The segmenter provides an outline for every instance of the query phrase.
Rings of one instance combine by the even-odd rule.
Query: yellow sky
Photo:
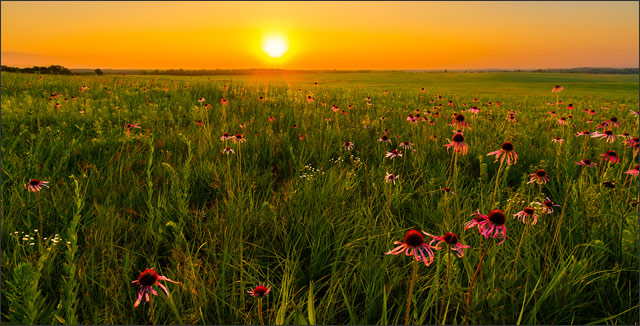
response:
[[[3,65],[24,66],[59,64],[71,68],[164,68],[205,69],[224,68],[345,69],[433,69],[603,67],[639,67],[639,5],[638,1],[616,2],[344,2],[46,2],[13,2],[1,1],[1,60]],[[280,59],[269,58],[261,49],[262,39],[270,34],[287,38],[290,50]]]

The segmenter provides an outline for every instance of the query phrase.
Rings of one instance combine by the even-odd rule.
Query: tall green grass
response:
[[[413,297],[410,321],[417,324],[457,324],[463,321],[470,284],[480,258],[480,246],[492,246],[475,281],[468,323],[476,324],[632,324],[638,321],[638,178],[623,173],[637,164],[637,155],[618,138],[613,144],[574,135],[616,115],[621,123],[614,131],[638,135],[638,118],[629,112],[638,110],[638,76],[538,74],[430,74],[390,73],[302,75],[288,79],[235,77],[227,81],[217,77],[47,76],[2,73],[2,322],[8,324],[148,324],[154,321],[159,324],[258,324],[258,302],[245,292],[263,281],[274,288],[261,302],[265,324],[403,324],[411,257],[383,255],[412,228],[438,235],[454,231],[469,248],[461,259],[439,250],[431,267],[420,266]],[[475,229],[464,230],[464,224],[478,208],[484,215],[496,207],[506,213],[507,240],[482,239]],[[166,283],[172,297],[158,296],[134,309],[138,288],[130,283],[149,267],[184,286]],[[451,119],[474,104],[483,110],[479,115],[464,114],[472,129],[464,132],[470,152],[451,163],[452,153],[443,147],[452,137]],[[541,214],[537,226],[525,225],[510,216],[547,196],[560,205],[552,215]],[[500,167],[487,153],[499,149],[504,140],[512,142],[519,157],[516,165]],[[540,195],[537,184],[527,184],[530,174],[543,167],[551,177]],[[32,178],[50,181],[51,188],[31,194],[22,186]],[[392,161],[383,155],[407,139],[414,147]],[[612,166],[599,158],[609,148],[620,154],[621,162]],[[599,166],[583,170],[573,162],[582,160],[582,152]],[[244,135],[246,143],[219,140],[224,132]],[[416,109],[434,123],[405,121]],[[557,106],[551,88],[557,84],[565,86]],[[559,126],[554,120],[572,113],[569,126]],[[386,172],[401,176],[395,184],[384,183]],[[387,128],[392,146],[377,142]],[[126,133],[125,123],[138,123],[143,127]],[[517,124],[507,122],[507,112],[516,111]],[[341,149],[346,140],[356,144],[350,153]],[[424,115],[440,103],[439,117]],[[564,137],[561,153],[551,138]],[[615,180],[615,190],[603,186],[602,182]],[[595,117],[580,111],[584,108],[596,109]],[[333,103],[347,114],[332,112]],[[575,111],[566,111],[566,103],[574,103]],[[228,145],[236,154],[221,154]],[[453,197],[441,189],[451,186]],[[52,92],[62,95],[49,101]]]

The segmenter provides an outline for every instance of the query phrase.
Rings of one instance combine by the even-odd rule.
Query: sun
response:
[[[269,56],[273,58],[279,58],[283,56],[287,52],[289,47],[288,42],[284,38],[280,37],[276,37],[272,36],[264,39],[262,45],[262,50]]]

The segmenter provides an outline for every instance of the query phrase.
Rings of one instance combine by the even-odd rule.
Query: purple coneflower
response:
[[[222,150],[222,153],[227,155],[230,154],[235,154],[235,151],[229,147],[226,147],[226,148]]]
[[[559,137],[554,137],[556,138],[552,139],[552,142],[561,143],[565,140]]]
[[[342,146],[344,150],[349,151],[353,149],[354,145],[352,142],[348,141],[347,141],[343,143]]]
[[[447,147],[447,149],[454,147],[454,151],[457,152],[461,152],[463,156],[467,154],[468,150],[468,147],[465,141],[463,134],[460,132],[456,132],[452,138],[452,141],[448,144],[443,146],[443,147]]]
[[[604,132],[595,132],[590,136],[593,138],[599,138],[603,139],[607,142],[609,143],[613,143],[615,141],[616,137],[613,133],[613,131],[611,130],[607,130]]]
[[[526,219],[527,217],[531,217],[535,220],[530,224],[533,225],[537,224],[538,215],[536,214],[535,213],[534,209],[530,207],[525,207],[523,210],[513,215],[514,219],[517,216],[518,220],[522,220],[523,223],[526,224]]]
[[[234,137],[233,141],[235,142],[239,142],[241,143],[246,142],[246,139],[242,137],[244,136],[242,134],[238,134]]]
[[[539,169],[534,173],[530,174],[531,180],[527,183],[531,183],[535,182],[539,184],[546,184],[546,183],[549,179],[548,175],[546,173],[543,169]]]
[[[386,183],[391,183],[395,184],[395,182],[398,178],[399,177],[392,174],[386,173],[386,175],[384,179]]]
[[[141,287],[138,293],[137,299],[134,305],[134,309],[140,304],[143,297],[149,302],[149,292],[157,296],[157,292],[153,289],[153,285],[158,285],[165,293],[169,298],[169,293],[165,286],[158,281],[166,281],[182,285],[182,283],[173,281],[169,279],[164,276],[159,276],[152,268],[144,270],[139,276],[138,279],[132,282],[133,284],[137,284]]]
[[[415,230],[409,230],[406,234],[403,242],[395,241],[393,245],[400,245],[384,254],[397,255],[403,252],[407,256],[413,255],[416,261],[422,260],[426,266],[429,266],[433,261],[434,254],[430,246],[425,241],[423,235],[419,232]],[[423,231],[424,235],[428,235],[427,233]]]
[[[461,258],[465,255],[463,249],[469,248],[471,246],[460,244],[458,236],[454,233],[448,232],[441,236],[434,236],[430,234],[424,233],[433,238],[429,244],[433,249],[438,250],[442,249],[439,245],[444,244],[452,250],[455,251],[458,257]],[[434,247],[433,243],[436,243]]]
[[[43,187],[48,188],[48,181],[42,181],[38,179],[30,179],[30,181],[26,184],[23,186],[30,192],[39,192]]]
[[[393,150],[391,151],[386,153],[386,157],[388,157],[392,159],[396,157],[402,157],[403,154],[397,151],[397,150]]]
[[[557,119],[557,123],[560,125],[567,125],[568,123],[566,117],[561,117],[558,121]]]
[[[615,164],[619,162],[619,158],[617,154],[614,150],[610,150],[605,153],[600,155],[602,156],[607,160],[613,164]]]
[[[465,119],[463,115],[461,114],[457,114],[454,118],[450,124],[452,126],[457,126],[457,127],[462,129],[463,130],[466,128],[471,129],[468,123],[464,121]]]
[[[506,141],[501,145],[501,149],[500,150],[488,153],[487,156],[495,155],[495,161],[497,162],[500,157],[501,156],[502,156],[501,163],[506,159],[508,164],[511,165],[513,160],[513,164],[515,164],[517,160],[518,156],[514,151],[514,148],[512,143],[508,141]]]
[[[480,220],[476,219],[476,223],[479,229],[479,231],[486,239],[490,238],[499,238],[503,239],[497,244],[502,244],[506,238],[506,228],[505,226],[506,218],[503,212],[499,209],[494,209],[486,216],[481,214],[479,210],[475,213],[473,215],[477,214]]]
[[[247,291],[247,293],[254,297],[263,297],[267,295],[271,290],[271,289],[270,285],[266,284],[259,284],[259,285],[249,291]]]
[[[573,162],[577,165],[581,165],[589,167],[595,167],[597,164],[588,159],[584,159],[579,162]]]
[[[405,141],[401,143],[400,142],[399,146],[406,150],[411,149],[412,144],[409,141]]]
[[[226,132],[220,137],[221,141],[224,141],[229,140],[233,138],[231,135]]]
[[[391,139],[386,135],[383,135],[379,140],[378,138],[378,142],[382,142],[390,144],[392,143]]]
[[[586,131],[576,133],[576,136],[590,136],[591,134],[588,130],[584,130]]]
[[[629,174],[634,176],[638,176],[640,171],[639,170],[640,166],[638,165],[637,164],[634,168],[623,173]]]
[[[552,92],[553,93],[559,92],[563,91],[564,87],[557,85],[553,87]]]
[[[547,196],[543,202],[537,202],[531,203],[540,207],[542,211],[542,213],[547,214],[551,214],[555,211],[553,207],[558,207],[561,205],[556,204],[548,198]]]

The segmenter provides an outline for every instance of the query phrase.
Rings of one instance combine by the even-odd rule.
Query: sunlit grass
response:
[[[576,134],[616,116],[620,123],[614,134],[638,135],[637,76],[538,74],[422,74],[394,73],[301,75],[274,77],[156,77],[119,76],[85,77],[40,76],[2,73],[2,322],[8,324],[259,324],[380,324],[404,324],[412,257],[383,255],[412,228],[437,235],[454,232],[466,246],[464,258],[447,257],[447,250],[436,250],[433,265],[420,264],[412,295],[410,324],[458,324],[463,322],[469,300],[469,324],[633,324],[638,320],[638,177],[623,173],[637,165],[638,155],[620,138],[612,143]],[[506,216],[507,240],[484,239],[475,228],[464,230],[464,225],[478,209],[483,215],[498,207]],[[183,286],[166,283],[170,298],[161,293],[133,309],[139,287],[132,283],[147,267]],[[453,113],[461,113],[475,105],[481,110],[478,114],[464,113],[471,130],[463,130],[469,153],[456,155],[444,146],[453,140]],[[537,225],[525,225],[512,215],[549,197],[556,205],[552,214],[538,213]],[[508,140],[519,157],[516,164],[501,164],[489,155]],[[260,283],[272,286],[269,295],[257,301],[246,293]],[[50,187],[31,193],[24,186],[31,179],[47,180]],[[546,184],[528,183],[537,169],[544,169],[550,178]],[[616,150],[621,162],[611,165],[600,156],[608,150]],[[558,105],[551,90],[556,83],[565,86]],[[470,286],[484,250],[486,254],[469,298]],[[586,157],[598,165],[593,169],[574,164]],[[225,132],[234,138],[239,133],[247,142],[220,139]],[[558,117],[572,115],[567,126],[557,124]],[[406,117],[418,114],[427,119],[412,123]],[[403,153],[403,157],[385,158],[392,149]],[[389,173],[398,177],[395,183],[384,182]],[[515,111],[516,123],[508,122],[509,111]],[[411,143],[411,149],[398,147],[403,140]],[[597,115],[589,115],[581,109],[596,109]],[[386,133],[392,144],[378,141]],[[556,136],[565,140],[561,145],[552,141]],[[347,140],[354,148],[345,151]]]

